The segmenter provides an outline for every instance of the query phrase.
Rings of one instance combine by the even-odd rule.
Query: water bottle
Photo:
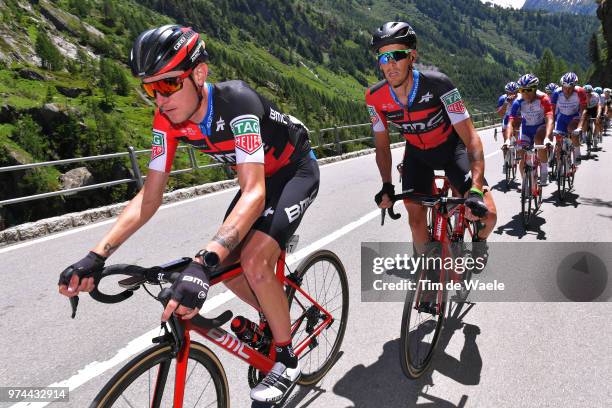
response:
[[[236,316],[231,323],[231,328],[237,338],[254,348],[259,348],[269,344],[269,339],[264,334],[257,324],[242,316]]]

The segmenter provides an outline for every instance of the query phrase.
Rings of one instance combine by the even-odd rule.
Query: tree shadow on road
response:
[[[464,407],[468,399],[467,395],[458,396],[456,401],[448,401],[437,397],[429,393],[431,388],[435,386],[432,375],[431,369],[418,380],[411,380],[405,377],[401,369],[399,359],[399,338],[385,343],[383,347],[383,352],[377,361],[370,366],[358,365],[354,367],[342,378],[337,382],[333,389],[335,394],[351,400],[355,408],[376,407],[392,408],[397,407],[408,408],[412,407],[425,408],[433,407],[444,408]],[[480,329],[474,325],[463,323],[460,317],[452,316],[447,319],[436,349],[432,364],[433,370],[453,380],[465,385],[479,385],[482,368],[482,359],[475,339],[480,333]],[[459,359],[446,353],[446,349],[454,334],[463,327],[464,343]]]
[[[586,198],[586,197],[581,199],[581,203],[587,205],[593,206],[600,207],[612,208],[612,201],[605,201],[598,198]]]

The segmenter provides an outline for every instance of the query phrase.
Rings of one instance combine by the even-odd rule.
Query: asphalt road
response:
[[[296,389],[286,406],[295,407],[520,407],[608,407],[612,399],[612,357],[610,350],[612,308],[606,303],[497,302],[477,303],[462,320],[448,323],[430,374],[418,381],[410,381],[402,375],[398,358],[399,329],[403,303],[368,303],[360,301],[360,243],[372,241],[409,241],[409,231],[405,214],[399,222],[388,222],[381,228],[372,195],[381,187],[373,154],[322,167],[320,192],[299,228],[300,248],[322,246],[333,251],[341,258],[348,273],[351,299],[348,325],[338,362],[317,386]],[[151,332],[158,328],[162,308],[141,291],[129,300],[117,305],[102,305],[83,295],[76,320],[69,319],[69,302],[57,293],[57,276],[63,268],[82,257],[110,227],[109,221],[0,250],[0,273],[3,279],[3,295],[0,301],[0,318],[2,361],[0,368],[0,386],[45,386],[59,383],[71,386],[70,401],[60,406],[84,408],[126,360],[150,344]],[[493,130],[481,131],[486,157],[486,176],[492,186],[498,210],[498,223],[489,241],[512,242],[612,242],[612,187],[608,180],[612,169],[612,138],[605,137],[603,148],[594,159],[584,162],[577,174],[575,190],[564,205],[556,204],[553,184],[545,188],[544,204],[532,230],[525,231],[518,216],[520,205],[517,189],[502,193],[500,143],[493,140]],[[112,263],[157,264],[183,256],[190,256],[214,234],[236,189],[165,206],[155,217],[111,258]],[[246,378],[247,366],[214,345],[228,376],[232,407],[250,407]],[[222,288],[214,287],[209,296],[207,316],[227,309],[254,319],[256,314]],[[396,162],[401,156],[401,148],[393,151]]]

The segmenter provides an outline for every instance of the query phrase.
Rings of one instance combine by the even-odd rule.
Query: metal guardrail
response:
[[[122,152],[93,156],[35,163],[3,167],[0,167],[0,173],[33,169],[42,167],[63,165],[81,162],[106,160],[129,157],[130,161],[133,177],[56,191],[8,199],[0,201],[0,207],[13,204],[57,196],[71,195],[83,191],[98,189],[128,183],[136,183],[138,189],[142,187],[146,176],[141,174],[137,159],[137,155],[150,154],[150,149],[136,150],[130,146],[127,152]],[[370,123],[357,124],[330,127],[310,132],[313,149],[326,149],[338,155],[344,153],[343,146],[347,144],[373,141],[373,135],[343,140],[340,134],[342,130],[355,129],[372,126]],[[227,168],[227,164],[217,163],[199,165],[195,153],[196,149],[186,145],[178,147],[178,150],[186,150],[192,167],[170,171],[170,175],[174,175],[209,168],[222,167]],[[487,112],[472,115],[472,120],[476,127],[483,127],[499,122],[497,112]],[[333,135],[333,141],[328,142],[324,141],[324,135],[330,131]],[[400,133],[393,133],[392,137],[397,137]]]

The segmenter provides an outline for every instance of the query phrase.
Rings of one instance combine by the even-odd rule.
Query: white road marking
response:
[[[78,371],[79,372],[68,379],[48,385],[48,387],[67,387],[72,391],[91,380],[141,352],[151,345],[151,339],[160,334],[160,328],[156,327],[131,341],[123,348],[119,350],[112,358],[102,362],[94,361]],[[288,255],[286,259],[287,264],[291,265],[296,263],[316,250],[325,246],[366,223],[380,215],[380,210],[377,209],[348,224],[326,236],[314,242],[293,254]],[[207,313],[215,309],[236,297],[234,293],[230,291],[225,291],[206,301],[201,313]],[[46,407],[50,402],[24,403],[14,404],[11,408],[36,407]]]
[[[13,250],[19,249],[57,238],[99,227],[112,223],[116,220],[116,216],[112,218],[81,227],[74,228],[66,231],[35,239],[22,243],[11,245],[4,248],[0,248],[0,254],[9,252]],[[167,204],[161,206],[160,210],[171,208],[176,206],[190,203],[202,199],[237,190],[237,186],[220,191]],[[324,167],[330,167],[337,164],[346,163],[357,159],[361,159],[374,154],[373,152],[369,154],[326,164]],[[485,158],[490,157],[502,151],[498,150],[485,156]]]

